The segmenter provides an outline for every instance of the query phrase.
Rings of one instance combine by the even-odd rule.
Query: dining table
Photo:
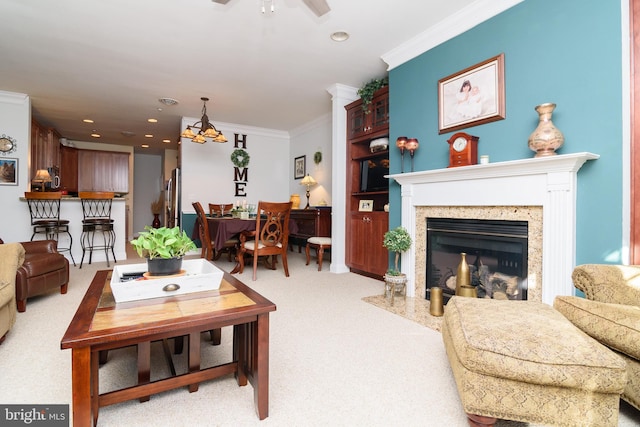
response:
[[[223,249],[226,241],[238,234],[244,231],[255,231],[256,225],[256,218],[244,219],[232,217],[207,217],[208,226],[211,239],[215,250],[218,251]],[[200,225],[196,220],[192,234],[192,239],[198,239],[200,235]],[[290,219],[289,222],[289,233],[294,234],[298,232],[298,227],[296,222]]]

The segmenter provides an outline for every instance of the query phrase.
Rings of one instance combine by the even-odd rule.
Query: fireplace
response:
[[[402,272],[408,276],[407,296],[426,299],[426,218],[437,217],[448,218],[524,220],[528,222],[528,248],[527,299],[552,304],[556,295],[572,295],[574,291],[570,275],[575,265],[577,173],[585,162],[599,158],[597,154],[583,152],[545,157],[390,175],[401,187],[401,225],[408,230],[413,240],[410,250],[402,254]]]
[[[465,253],[465,257],[470,269],[471,285],[476,289],[478,297],[515,300],[527,300],[528,254],[528,221],[451,218],[426,218],[426,298],[430,300],[430,290],[435,287],[442,288],[445,304],[455,293],[457,267],[461,260],[461,253]]]

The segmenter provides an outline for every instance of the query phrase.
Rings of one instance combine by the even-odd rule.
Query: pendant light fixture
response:
[[[210,121],[206,113],[206,103],[210,99],[206,97],[201,97],[203,104],[201,120],[189,126],[182,132],[181,137],[186,138],[190,138],[192,142],[203,144],[203,143],[207,142],[206,138],[210,138],[215,142],[224,143],[228,141],[221,131],[217,130]],[[192,129],[198,129],[198,134],[194,133]]]

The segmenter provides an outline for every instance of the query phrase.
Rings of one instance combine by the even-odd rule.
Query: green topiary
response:
[[[400,275],[398,268],[398,262],[400,253],[404,252],[410,248],[412,243],[411,237],[406,229],[399,225],[397,228],[387,231],[384,236],[383,245],[387,250],[395,252],[395,268],[387,270],[387,274],[395,276]]]

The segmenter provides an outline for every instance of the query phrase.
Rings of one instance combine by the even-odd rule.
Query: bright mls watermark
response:
[[[19,426],[56,427],[69,427],[69,404],[36,405],[24,404],[20,404],[4,405],[0,404],[0,427]]]

